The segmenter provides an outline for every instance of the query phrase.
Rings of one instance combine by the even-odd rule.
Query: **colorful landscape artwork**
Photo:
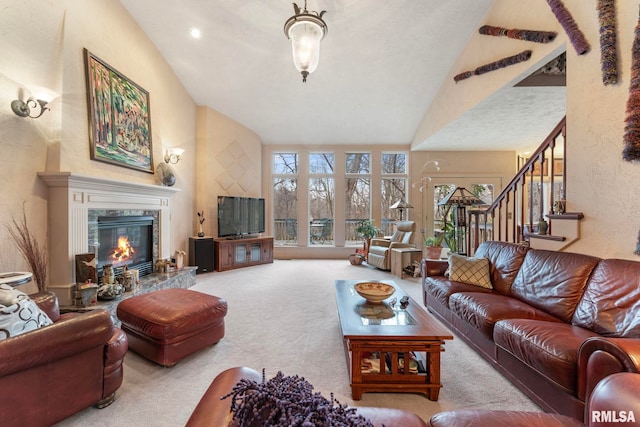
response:
[[[90,127],[91,159],[148,172],[154,174],[152,149],[149,94],[145,90],[114,69],[85,49],[85,59],[90,120]]]

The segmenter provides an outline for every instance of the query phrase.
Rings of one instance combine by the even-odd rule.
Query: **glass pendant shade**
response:
[[[320,45],[320,41],[322,38],[323,32],[319,25],[312,22],[297,22],[289,29],[289,36],[291,41],[293,58],[296,69],[300,72],[304,72],[311,73],[315,71],[319,63]]]
[[[319,62],[320,50],[320,43],[327,31],[326,23],[321,19],[325,11],[319,13],[306,11],[306,0],[303,11],[294,3],[294,7],[295,15],[287,20],[284,27],[284,31],[287,37],[291,42],[294,64],[296,68],[303,76],[303,82],[306,82],[307,76],[316,70]]]

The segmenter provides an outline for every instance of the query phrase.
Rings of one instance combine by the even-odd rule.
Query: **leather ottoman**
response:
[[[163,366],[172,366],[185,357],[207,346],[217,343],[224,335],[224,318],[227,312],[227,303],[224,299],[188,289],[171,288],[131,297],[121,302],[117,308],[117,315],[121,322],[121,328],[127,335],[129,342],[129,348],[144,357]]]

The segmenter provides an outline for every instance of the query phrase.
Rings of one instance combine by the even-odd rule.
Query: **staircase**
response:
[[[472,255],[480,243],[487,240],[493,240],[525,244],[534,248],[561,251],[580,238],[580,222],[583,217],[582,213],[564,212],[566,205],[565,195],[566,191],[566,117],[564,117],[534,153],[527,159],[523,159],[521,167],[514,177],[489,207],[483,210],[471,210],[467,212],[466,254]],[[548,225],[545,234],[543,218]]]

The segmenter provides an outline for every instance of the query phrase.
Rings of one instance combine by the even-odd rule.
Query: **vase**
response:
[[[430,246],[424,248],[424,252],[425,256],[426,259],[439,260],[441,257],[442,247],[440,246]]]
[[[548,223],[543,219],[541,219],[538,223],[538,234],[541,235],[546,235],[548,230]]]
[[[114,272],[111,264],[106,264],[103,266],[102,273],[102,284],[114,284]]]
[[[203,228],[201,223],[199,226],[199,231],[197,235],[199,237],[204,237],[205,235],[203,231]]]

